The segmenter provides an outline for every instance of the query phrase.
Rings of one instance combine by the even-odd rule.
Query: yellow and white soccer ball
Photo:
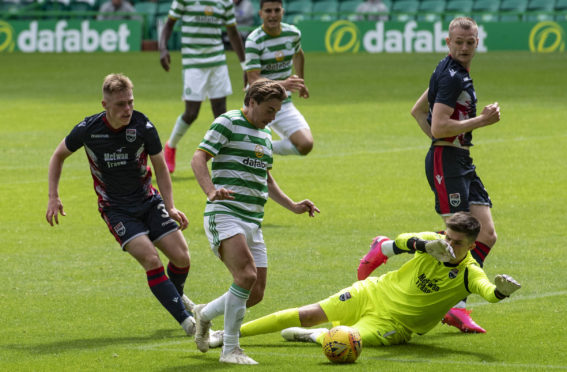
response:
[[[331,329],[325,334],[322,345],[323,351],[327,358],[334,363],[354,363],[359,356],[362,350],[362,341],[359,332],[353,328],[345,326],[338,326]]]

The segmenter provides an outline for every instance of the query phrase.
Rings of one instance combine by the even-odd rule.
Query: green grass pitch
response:
[[[83,149],[66,161],[59,191],[67,214],[54,229],[45,222],[48,160],[57,144],[83,117],[101,111],[101,82],[108,72],[125,72],[135,83],[135,107],[149,116],[165,142],[182,107],[180,55],[173,54],[173,72],[162,71],[157,53],[122,54],[3,54],[0,60],[0,172],[1,214],[0,371],[216,371],[236,368],[218,363],[219,349],[202,354],[148,291],[143,269],[127,254],[121,252],[98,214],[92,182]],[[463,335],[453,328],[440,325],[425,336],[415,336],[409,345],[380,348],[365,348],[354,366],[331,367],[318,346],[285,342],[276,334],[241,339],[242,346],[260,364],[255,371],[337,370],[376,371],[498,371],[567,370],[567,303],[565,246],[567,239],[567,73],[567,54],[491,53],[477,55],[471,70],[479,99],[479,109],[497,100],[501,105],[502,122],[475,132],[472,155],[494,203],[493,213],[499,238],[485,265],[490,278],[501,272],[515,276],[524,286],[512,299],[490,306],[477,296],[468,298],[476,321],[489,331],[483,335]],[[269,201],[263,230],[270,258],[268,285],[263,302],[248,310],[245,321],[282,309],[315,302],[354,282],[358,263],[375,234],[393,236],[402,232],[440,229],[443,225],[433,209],[433,196],[424,177],[424,159],[429,143],[408,112],[425,87],[441,54],[336,55],[309,53],[306,58],[306,79],[312,98],[294,100],[312,127],[316,146],[308,157],[276,157],[273,173],[280,186],[294,199],[311,198],[322,211],[315,219],[296,215]],[[191,246],[192,266],[186,289],[195,302],[206,302],[226,291],[231,282],[226,268],[211,254],[201,225],[205,198],[190,169],[189,160],[212,119],[209,102],[204,102],[199,118],[179,144],[178,169],[173,177],[175,205],[189,216],[190,226],[184,233]],[[234,92],[228,101],[229,110],[242,106],[241,74],[234,54],[228,55]],[[409,257],[397,256],[376,271],[376,275],[397,268]],[[217,319],[213,328],[221,327],[223,319]]]

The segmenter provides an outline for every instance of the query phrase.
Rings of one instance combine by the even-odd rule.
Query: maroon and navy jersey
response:
[[[94,183],[94,188],[97,195],[99,208],[110,206],[126,207],[135,205],[159,193],[152,185],[151,174],[147,167],[147,155],[155,155],[162,151],[162,147],[159,136],[155,127],[144,114],[134,110],[130,123],[126,126],[119,129],[113,129],[107,121],[105,112],[88,117],[75,126],[65,139],[65,143],[68,149],[74,152],[84,145]]]
[[[472,80],[467,69],[449,55],[440,61],[430,79],[428,95],[429,109],[428,122],[431,126],[431,116],[434,104],[438,102],[449,106],[455,109],[450,119],[459,120],[465,120],[476,116],[476,107],[477,99]],[[453,137],[441,138],[433,138],[433,142],[440,140],[448,141],[461,146],[472,146],[472,132],[466,132]]]

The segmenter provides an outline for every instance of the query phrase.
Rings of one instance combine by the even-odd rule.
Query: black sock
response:
[[[149,286],[153,294],[175,319],[181,324],[189,315],[184,306],[181,300],[181,298],[173,283],[165,274],[163,266],[157,269],[148,271],[147,276]]]
[[[180,296],[182,296],[184,292],[184,287],[186,279],[188,275],[189,270],[189,266],[183,268],[179,268],[174,265],[169,261],[167,268],[167,275],[175,287]]]

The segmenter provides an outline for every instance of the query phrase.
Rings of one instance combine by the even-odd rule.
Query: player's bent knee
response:
[[[311,151],[313,148],[313,141],[305,141],[307,142],[303,142],[296,145],[296,148],[301,155],[306,155],[311,152]]]

